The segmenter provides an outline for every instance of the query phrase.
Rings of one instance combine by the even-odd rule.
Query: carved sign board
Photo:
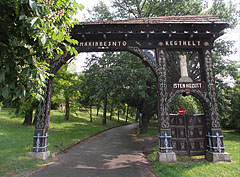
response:
[[[199,46],[203,45],[201,43],[201,41],[187,40],[167,40],[165,41],[159,42],[159,45],[162,46]]]
[[[105,40],[107,41],[85,41],[79,42],[79,46],[84,47],[124,47],[128,46],[128,42],[126,41],[111,41]],[[161,46],[165,46],[172,47],[176,46],[191,47],[195,47],[202,46],[203,41],[186,40],[167,40],[165,41],[161,41],[158,43],[160,47]],[[208,43],[206,42],[204,42],[204,45],[208,45]]]
[[[202,87],[202,83],[174,83],[172,86],[172,88],[177,89],[201,89]]]
[[[79,42],[79,46],[84,47],[119,47],[123,46],[123,47],[127,46],[127,42],[125,41],[90,41],[86,42]]]

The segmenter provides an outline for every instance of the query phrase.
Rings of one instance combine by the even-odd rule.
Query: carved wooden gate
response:
[[[181,154],[181,143],[184,142],[184,148],[189,147],[182,152],[191,155],[204,154],[206,145],[204,137],[207,133],[208,140],[207,142],[208,150],[212,152],[224,152],[224,147],[222,147],[222,136],[220,124],[220,117],[218,110],[215,83],[214,65],[211,53],[214,41],[223,34],[222,30],[227,27],[227,24],[217,17],[212,15],[198,16],[163,17],[158,17],[135,19],[124,21],[83,22],[76,25],[71,31],[71,36],[79,42],[75,47],[78,52],[127,51],[136,55],[142,59],[143,63],[150,67],[157,79],[158,115],[159,139],[159,160],[161,155],[168,163],[176,160],[169,158],[170,155],[174,157],[176,153],[172,153],[172,144],[177,144],[174,148],[177,154]],[[44,98],[39,104],[37,120],[36,126],[34,134],[33,156],[44,159],[51,154],[48,150],[49,127],[51,103],[51,98],[53,82],[53,77],[50,76],[46,83],[46,88]],[[202,116],[198,116],[177,117],[173,117],[173,123],[170,124],[169,107],[174,97],[180,94],[190,94],[199,97],[205,105],[204,112],[206,119]],[[49,73],[56,74],[59,69],[72,58],[71,53],[64,53],[64,55],[56,55],[53,60],[49,60],[50,68]],[[176,135],[171,137],[171,128],[176,131]],[[196,120],[206,121],[200,123]],[[202,129],[204,124],[206,130]],[[183,136],[180,134],[183,129]],[[179,120],[183,120],[181,125]],[[167,153],[169,157],[165,158]],[[192,131],[193,137],[191,135]]]
[[[204,114],[185,115],[171,114],[170,115],[170,125],[171,129],[172,143],[173,151],[178,155],[190,156],[199,155],[204,155],[206,150],[206,137],[205,122],[205,118]]]

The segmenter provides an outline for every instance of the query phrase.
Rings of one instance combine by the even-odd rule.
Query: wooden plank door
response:
[[[172,143],[173,150],[177,155],[188,156],[201,155],[205,154],[206,144],[205,120],[205,118],[204,114],[185,115],[171,114],[170,115],[170,123],[171,127]]]

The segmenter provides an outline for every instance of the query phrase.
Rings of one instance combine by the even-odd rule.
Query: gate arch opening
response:
[[[201,95],[195,94],[190,95],[186,96],[182,96],[186,92],[182,92],[175,96],[170,104],[170,126],[172,139],[171,140],[172,147],[174,152],[178,155],[188,156],[205,155],[207,148],[207,142],[206,140],[207,130],[206,128],[209,123],[209,120],[206,115],[208,114],[205,108],[207,107],[207,102],[205,102],[203,98],[201,100]],[[183,114],[179,114],[178,109],[182,107],[187,111]],[[178,105],[174,107],[173,105]]]

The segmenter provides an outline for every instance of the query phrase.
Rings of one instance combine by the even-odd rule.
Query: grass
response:
[[[159,151],[157,146],[154,152],[148,156],[148,157],[151,162],[152,170],[157,177],[163,176],[166,177],[200,177],[198,176],[205,177],[231,177],[240,176],[240,134],[235,132],[234,130],[223,130],[224,140],[225,151],[230,153],[231,158],[232,162],[220,162],[216,163],[208,162],[204,159],[204,156],[195,156],[191,157],[185,156],[177,156],[177,162],[172,164],[160,163],[156,161],[156,153]],[[150,130],[148,134],[144,136],[144,137],[158,134],[157,133],[157,128],[154,124],[150,124],[149,130]]]
[[[22,117],[18,117],[13,114],[9,114],[14,110],[4,110],[0,113],[0,176],[26,176],[30,172],[38,169],[42,167],[53,160],[53,158],[50,158],[46,161],[41,161],[28,157],[28,152],[32,152],[33,138],[34,126],[28,126],[22,125],[23,119]],[[111,120],[107,120],[107,124],[104,126],[101,124],[102,118],[100,117],[93,116],[93,120],[92,124],[89,120],[89,114],[87,111],[79,112],[76,116],[75,114],[71,115],[69,121],[64,121],[63,118],[64,112],[60,111],[52,110],[51,115],[49,137],[49,149],[51,152],[55,152],[83,139],[89,136],[106,129],[124,124],[125,124],[125,120],[122,116],[120,119],[120,124],[115,118]],[[96,111],[92,113],[96,116]]]

